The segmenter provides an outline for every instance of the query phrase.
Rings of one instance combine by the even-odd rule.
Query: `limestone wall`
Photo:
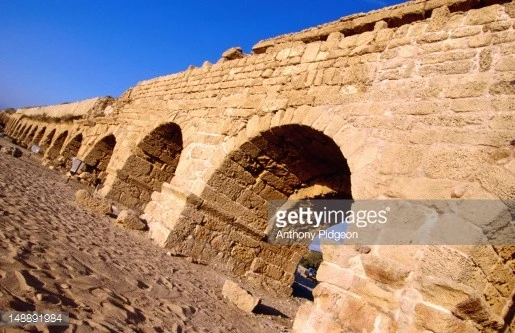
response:
[[[150,227],[150,236],[158,243],[227,270],[281,294],[289,293],[295,267],[305,248],[272,246],[264,241],[266,200],[293,197],[325,197],[435,199],[468,198],[515,199],[515,164],[510,143],[514,139],[515,5],[506,1],[413,1],[367,14],[356,15],[312,29],[259,42],[248,56],[231,49],[219,62],[143,82],[130,89],[111,105],[113,111],[106,117],[51,124],[56,131],[51,146],[60,134],[68,131],[63,147],[55,146],[62,159],[67,153],[66,145],[80,132],[83,136],[78,156],[85,158],[99,153],[104,138],[113,135],[116,143],[103,173],[104,183],[101,194],[143,210]],[[300,309],[293,330],[318,332],[347,331],[465,332],[504,330],[511,321],[515,286],[513,254],[515,247],[467,247],[435,246],[403,247],[371,246],[367,248],[324,247],[324,262],[319,271],[314,303],[308,303]],[[34,125],[49,124],[18,112],[8,122],[7,131],[25,142],[33,140]]]
[[[38,117],[60,118],[71,117],[84,117],[92,113],[104,112],[107,107],[113,102],[113,99],[108,97],[97,97],[89,99],[70,103],[47,106],[24,108],[17,110],[17,114],[21,116]],[[107,112],[109,112],[108,108]]]

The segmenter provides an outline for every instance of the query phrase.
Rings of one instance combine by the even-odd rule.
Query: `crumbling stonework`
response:
[[[144,211],[150,235],[160,245],[224,268],[281,294],[289,294],[295,268],[305,248],[270,245],[264,241],[266,201],[271,199],[317,197],[366,199],[387,198],[429,199],[473,198],[513,200],[515,196],[515,168],[510,141],[514,139],[515,5],[509,1],[432,0],[411,2],[366,14],[355,15],[305,31],[258,42],[250,55],[228,53],[217,63],[138,83],[102,111],[84,111],[79,119],[70,119],[77,107],[69,103],[44,109],[62,121],[38,118],[36,111],[19,110],[14,114],[0,116],[8,134],[21,142],[36,141],[42,146],[45,160],[64,162],[73,152],[87,162],[102,184],[99,194]],[[300,308],[294,327],[295,331],[346,331],[467,332],[504,330],[513,318],[514,270],[513,247],[402,246],[372,246],[368,254],[350,247],[325,247],[314,300]],[[82,134],[80,145],[73,139]]]

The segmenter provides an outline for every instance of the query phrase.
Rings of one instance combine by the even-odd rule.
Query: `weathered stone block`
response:
[[[301,63],[312,62],[316,59],[320,49],[321,43],[319,42],[314,42],[308,44],[301,59]]]
[[[251,313],[261,301],[259,298],[253,296],[247,291],[241,287],[236,283],[230,280],[226,280],[223,286],[222,293],[223,296],[231,301],[235,305],[242,310],[248,313]]]
[[[418,327],[437,333],[455,332],[472,333],[478,333],[478,330],[470,323],[461,320],[452,315],[451,311],[447,311],[429,304],[419,303],[415,307],[414,321]]]
[[[458,112],[474,112],[487,110],[491,108],[491,104],[489,99],[481,98],[465,98],[461,99],[456,99],[451,102],[450,107],[453,111]]]
[[[136,230],[144,230],[147,226],[140,220],[138,215],[135,211],[131,210],[122,210],[119,214],[116,220],[116,222],[120,224],[126,228]]]
[[[448,32],[442,31],[441,32],[433,33],[427,33],[417,39],[417,42],[421,44],[428,43],[432,43],[441,41],[447,39],[449,36]]]
[[[515,56],[511,56],[503,57],[499,59],[495,66],[495,70],[498,71],[506,71],[510,72],[511,71],[515,71]]]
[[[438,151],[428,153],[428,156],[423,168],[425,172],[430,178],[453,179],[466,179],[472,176],[476,170],[476,168],[472,166],[482,163],[486,160],[486,155],[482,152],[478,150],[462,150],[464,149],[457,150],[453,149],[447,150],[442,150],[438,149]]]
[[[227,50],[222,54],[222,58],[224,59],[231,60],[240,59],[244,57],[241,47],[234,47]]]
[[[414,171],[420,164],[422,160],[424,149],[420,147],[397,145],[389,145],[382,150],[381,157],[381,173],[388,174],[408,174]]]
[[[399,287],[403,285],[410,272],[408,268],[399,263],[395,261],[390,260],[374,255],[363,255],[362,260],[364,269],[367,276],[368,277],[384,284],[396,287]]]
[[[81,207],[91,211],[96,212],[107,215],[111,214],[112,210],[111,205],[107,200],[103,198],[99,198],[95,197],[85,190],[78,190],[75,195],[76,200],[78,205]]]
[[[467,13],[466,18],[464,23],[467,25],[481,25],[495,21],[499,18],[503,11],[503,7],[500,5],[494,5],[474,10],[471,10]]]
[[[422,294],[424,301],[442,306],[451,311],[455,309],[457,305],[470,299],[477,296],[476,292],[473,288],[463,284],[457,283],[450,279],[446,279],[427,276],[420,276],[418,280],[418,286],[417,290]]]
[[[437,75],[465,74],[471,71],[473,67],[473,62],[468,60],[462,60],[456,61],[432,65],[427,65],[421,66],[419,71],[420,75],[424,76]]]

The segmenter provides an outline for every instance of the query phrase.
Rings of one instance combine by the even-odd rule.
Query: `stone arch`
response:
[[[22,126],[22,122],[20,118],[19,120],[16,121],[15,125],[11,128],[9,129],[9,133],[11,137],[14,137],[18,131],[19,131]]]
[[[46,154],[45,158],[55,165],[59,164],[58,160],[60,156],[60,152],[66,139],[68,135],[68,131],[66,129],[65,131],[58,135],[46,153]]]
[[[19,121],[16,125],[8,130],[8,134],[12,137],[14,137],[15,134],[19,129],[21,127],[21,123]]]
[[[28,125],[28,127],[24,130],[26,131],[22,132],[21,137],[20,135],[19,141],[22,143],[24,143],[29,133],[32,129],[32,125]]]
[[[56,132],[56,128],[52,129],[40,143],[40,144],[42,151],[47,151],[51,144],[54,136]]]
[[[140,141],[134,149],[122,168],[117,171],[116,178],[108,195],[121,203],[131,207],[139,208],[143,208],[150,200],[152,192],[157,191],[161,191],[162,184],[171,180],[175,173],[183,147],[183,141],[181,129],[177,124],[171,122],[167,122],[155,128]]]
[[[25,130],[26,128],[26,124],[21,122],[19,127],[13,135],[14,138],[17,139],[18,139]]]
[[[46,127],[42,127],[38,134],[35,136],[34,140],[34,144],[41,145],[41,141],[46,131]]]
[[[33,141],[37,131],[39,128],[39,127],[35,125],[31,131],[29,133],[27,137],[24,141],[25,145],[30,148],[31,144]]]
[[[20,133],[22,129],[25,125],[24,117],[20,117],[17,124],[15,128],[11,133],[11,135],[13,138]]]
[[[85,171],[93,173],[100,183],[104,181],[106,176],[105,172],[112,156],[114,149],[116,145],[116,137],[112,134],[105,136],[97,142],[89,152],[84,159],[86,166]]]
[[[82,144],[83,138],[83,137],[82,133],[75,135],[64,147],[61,154],[61,156],[64,158],[64,162],[63,160],[64,165],[67,170],[71,168],[71,158],[76,157],[79,151]]]
[[[272,245],[266,242],[266,232],[268,221],[268,200],[284,200],[291,198],[329,198],[352,199],[351,186],[351,173],[346,159],[343,155],[339,146],[329,137],[322,132],[305,125],[290,124],[275,127],[261,132],[244,143],[227,155],[220,167],[214,172],[199,196],[189,195],[186,206],[167,241],[166,247],[172,247],[185,254],[200,258],[209,262],[220,263],[237,276],[244,276],[280,294],[290,294],[296,268],[301,257],[306,251],[306,245],[286,246]]]

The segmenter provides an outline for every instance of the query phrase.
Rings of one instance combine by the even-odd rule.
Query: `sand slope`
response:
[[[300,300],[276,299],[269,295],[265,300],[285,316],[275,316],[246,314],[222,298],[221,289],[226,276],[208,267],[187,262],[184,258],[171,257],[163,250],[144,237],[142,232],[128,231],[116,226],[110,218],[93,214],[78,208],[73,199],[78,184],[66,184],[63,176],[42,167],[34,158],[17,158],[0,153],[0,310],[57,310],[70,312],[71,324],[65,331],[70,332],[277,332],[288,330]],[[51,332],[64,330],[51,328]],[[44,332],[46,327],[37,327]]]

